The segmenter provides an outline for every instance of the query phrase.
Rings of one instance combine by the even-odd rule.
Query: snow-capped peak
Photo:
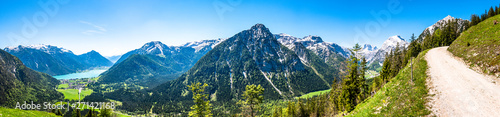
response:
[[[401,46],[406,47],[409,43],[404,40],[406,39],[404,39],[400,36],[399,35],[395,35],[390,37],[385,41],[380,49],[384,49],[387,53],[388,52],[394,48],[398,45]]]
[[[276,34],[274,35],[277,40],[282,44],[286,46],[291,49],[295,47],[296,43],[300,43],[307,48],[307,49],[312,51],[322,58],[326,58],[332,54],[335,53],[339,54],[347,58],[349,53],[348,53],[346,48],[340,46],[334,43],[330,43],[324,42],[320,36],[312,36],[310,35],[303,38],[299,38],[283,33],[279,33],[281,34]]]
[[[442,20],[446,21],[450,20],[455,19],[455,18],[449,15],[442,19]]]
[[[363,51],[373,51],[377,50],[377,47],[375,46],[371,47],[373,46],[369,44],[364,44],[363,49]]]
[[[209,46],[212,48],[213,48],[217,45],[221,43],[223,41],[227,39],[228,38],[217,38],[219,39],[209,40],[205,40],[190,42],[187,43],[180,46],[186,47],[190,47],[195,49],[195,52],[198,52],[203,49]]]
[[[6,47],[4,50],[17,51],[19,50],[19,48],[14,46],[8,46],[10,47]]]
[[[312,36],[310,35],[305,37],[301,40],[304,41],[310,41],[314,43],[320,43],[324,41],[320,38],[322,37],[316,36]]]
[[[426,27],[426,30],[429,30],[430,34],[433,34],[436,29],[447,22],[451,20],[455,19],[455,18],[449,15],[444,18],[440,20],[431,26],[430,25],[427,29]]]
[[[8,51],[19,51],[19,49],[23,48],[27,48],[34,49],[42,51],[46,53],[72,53],[71,51],[64,48],[60,48],[56,46],[47,45],[43,44],[35,44],[37,45],[32,45],[24,46],[20,45],[16,47],[14,46],[10,47],[6,47],[5,50]]]
[[[400,35],[397,35],[389,37],[389,39],[388,40],[400,42],[405,41],[405,39],[403,39]]]
[[[276,34],[283,37],[287,36],[287,37],[291,36],[291,35],[284,33],[278,33],[280,34]]]
[[[163,54],[163,49],[168,48],[168,46],[164,44],[159,41],[154,41],[147,43],[142,47],[140,48],[143,49],[149,54],[159,54],[163,55],[164,53]]]

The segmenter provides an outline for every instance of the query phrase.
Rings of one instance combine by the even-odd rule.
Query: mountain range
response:
[[[199,82],[210,84],[205,90],[210,96],[210,100],[218,102],[234,101],[240,99],[246,85],[253,84],[261,85],[265,89],[264,96],[268,99],[290,98],[311,92],[330,88],[330,84],[336,81],[341,81],[347,70],[347,58],[351,55],[350,48],[340,46],[334,43],[324,42],[320,36],[307,36],[300,38],[283,33],[274,34],[262,24],[257,24],[248,29],[240,32],[229,38],[224,38],[191,42],[178,46],[169,46],[157,41],[148,42],[140,48],[130,51],[122,55],[105,58],[95,51],[91,51],[81,55],[75,55],[69,50],[49,45],[39,45],[8,47],[4,50],[16,56],[30,68],[53,75],[70,73],[90,68],[114,65],[100,76],[97,83],[89,85],[98,93],[102,93],[102,97],[123,102],[124,106],[131,107],[142,106],[156,113],[160,113],[173,108],[165,108],[171,105],[190,104],[192,95],[186,86],[192,83]],[[366,58],[370,66],[380,67],[386,55],[396,48],[406,48],[409,43],[399,35],[395,35],[388,38],[380,48],[366,43],[358,53]],[[454,17],[449,16],[425,29],[421,36],[425,33],[428,35]],[[47,88],[57,83],[46,74],[34,72],[42,76],[34,76],[44,79],[50,79]],[[456,19],[457,25],[467,21]],[[115,65],[107,59],[112,59],[116,60]],[[150,99],[155,101],[149,103]]]
[[[216,39],[214,40],[206,40],[184,44],[183,46],[168,46],[158,41],[154,41],[147,43],[140,48],[131,51],[121,56],[121,58],[107,71],[101,74],[99,81],[100,84],[109,84],[118,85],[112,87],[118,88],[123,87],[123,82],[129,86],[136,85],[140,87],[153,87],[157,85],[176,78],[188,70],[204,55],[223,39]]]
[[[450,21],[454,21],[457,23],[455,24],[457,27],[457,33],[464,31],[467,27],[470,21],[459,18],[455,18],[449,15],[444,18],[438,21],[434,24],[428,27],[421,33],[417,39],[420,42],[422,42],[424,38],[428,35],[432,35],[436,29],[442,29],[446,24],[452,22]]]
[[[25,100],[28,104],[32,101],[36,104],[42,104],[43,102],[60,101],[63,97],[62,93],[56,91],[55,88],[60,82],[54,78],[47,74],[38,72],[31,69],[27,67],[16,57],[3,50],[0,50],[0,106],[15,107],[15,104],[18,102],[22,104]]]
[[[307,49],[311,51],[319,57],[323,61],[329,65],[334,67],[335,68],[339,68],[340,71],[345,71],[347,65],[343,62],[347,59],[350,54],[349,49],[345,47],[340,46],[334,43],[332,43],[324,42],[321,37],[317,36],[306,36],[302,38],[293,37],[293,36],[287,34],[281,33],[279,34],[275,34],[275,38],[282,44],[291,49],[296,47],[294,46],[298,43],[302,45]],[[302,61],[306,63],[308,62]],[[303,59],[305,58],[300,58]]]
[[[171,105],[171,101],[178,102],[189,101],[192,95],[186,86],[196,82],[207,83],[209,86],[204,89],[210,95],[212,101],[229,101],[240,98],[244,90],[246,85],[253,84],[261,85],[264,89],[264,97],[271,99],[286,98],[304,94],[313,91],[328,89],[335,78],[340,78],[333,68],[329,66],[318,56],[301,43],[295,43],[295,46],[291,48],[282,45],[270,31],[262,24],[256,24],[249,29],[241,32],[223,41],[206,54],[188,71],[178,78],[160,85],[151,90],[155,100],[159,100],[152,110],[155,111],[166,111],[162,107],[166,105]],[[325,69],[315,69],[317,68],[327,68]]]
[[[397,47],[402,48],[406,48],[409,44],[409,42],[408,42],[400,36],[399,35],[395,35],[390,37],[385,41],[384,42],[380,48],[376,49],[369,50],[369,45],[366,45],[367,49],[363,49],[361,52],[362,55],[364,55],[369,65],[377,65],[375,64],[381,65],[384,60],[387,53],[389,53]]]
[[[74,73],[78,71],[86,70],[91,68],[100,67],[110,66],[113,64],[107,59],[102,56],[97,52],[93,50],[87,53],[80,55],[75,55],[72,51],[62,48],[56,46],[46,45],[41,44],[39,45],[20,46],[14,47],[6,47],[4,50],[17,57],[28,67],[32,69],[37,71],[46,73],[50,75],[61,75],[65,74]]]

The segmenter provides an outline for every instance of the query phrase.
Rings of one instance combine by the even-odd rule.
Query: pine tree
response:
[[[352,52],[351,53],[350,60],[348,61],[349,65],[349,69],[348,74],[342,83],[342,90],[339,97],[339,102],[341,103],[342,109],[343,110],[348,112],[352,111],[357,103],[356,104],[357,95],[359,94],[359,90],[357,81],[359,77],[358,70],[358,60],[356,57],[355,50],[360,50],[358,49],[357,48],[358,44],[357,43]]]
[[[257,109],[258,111],[260,108],[259,104],[263,102],[261,101],[265,98],[262,96],[264,89],[259,85],[257,86],[253,84],[251,85],[247,85],[244,92],[243,93],[243,97],[244,101],[242,100],[241,99],[238,103],[243,105],[243,108],[249,108],[250,110],[250,116],[254,117]]]
[[[210,117],[212,116],[211,109],[211,105],[209,100],[208,102],[208,94],[204,94],[205,90],[205,88],[209,85],[205,83],[202,86],[201,83],[197,82],[198,83],[193,83],[187,87],[191,90],[193,94],[193,100],[195,104],[196,105],[191,106],[191,110],[192,109],[189,113],[189,116],[200,117]]]
[[[389,77],[390,73],[390,67],[391,65],[389,61],[390,61],[389,58],[390,60],[389,54],[386,54],[386,58],[385,56],[386,59],[384,60],[382,68],[379,76],[381,77],[382,81],[382,86],[387,82],[388,82],[390,75]]]
[[[81,117],[81,113],[80,109],[74,109],[73,112],[72,117]]]
[[[281,108],[276,106],[274,106],[272,117],[280,117],[281,113],[280,110],[281,112]]]
[[[360,91],[358,95],[358,103],[362,102],[362,101],[368,97],[369,93],[368,89],[368,85],[366,84],[365,71],[366,73],[368,69],[367,64],[367,62],[365,58],[363,57],[360,64],[361,68],[361,73],[359,78],[358,76],[358,86],[360,89]]]
[[[488,12],[488,17],[493,17],[495,14],[493,7],[490,7],[489,11]]]
[[[485,13],[481,15],[481,22],[487,19],[488,18],[488,14],[486,9],[485,12]]]
[[[62,117],[63,114],[61,110],[62,109],[58,109],[56,115],[61,115]]]
[[[111,115],[112,110],[110,109],[109,109],[103,108],[105,109],[100,109],[99,115],[97,116],[102,117],[110,117]]]
[[[419,44],[417,41],[415,41],[416,36],[415,38],[414,34],[412,34],[411,38],[412,42],[411,40],[409,47],[408,45],[408,51],[407,55],[405,59],[406,61],[410,59],[409,58],[418,56],[418,53],[420,53],[422,49],[421,48],[420,42]]]
[[[498,10],[498,6],[495,6],[494,13],[496,15],[500,14],[498,13],[499,11]]]
[[[497,15],[500,14],[500,10],[498,6],[495,7],[496,11],[495,9]]]
[[[289,101],[287,107],[286,112],[287,110],[287,114],[284,116],[288,117],[291,116],[295,116],[296,115],[295,106],[295,102],[293,102]]]
[[[362,49],[360,45],[359,45],[357,42],[351,51],[355,52],[354,53],[353,55],[356,55],[353,57],[358,58],[360,57],[357,56],[359,51]]]
[[[332,87],[330,92],[329,95],[329,102],[333,103],[329,106],[332,107],[328,109],[333,112],[337,112],[341,110],[339,109],[341,106],[340,93],[342,91],[341,89],[341,85],[338,83],[334,81],[331,87]]]
[[[298,99],[297,107],[298,113],[297,115],[301,117],[305,117],[309,116],[306,111],[305,107],[302,100],[300,99]]]
[[[478,17],[476,14],[472,14],[470,20],[471,18],[470,26],[472,26],[477,25],[480,21],[479,15]]]
[[[96,115],[94,113],[93,109],[88,110],[90,111],[84,116],[87,117],[96,117]]]

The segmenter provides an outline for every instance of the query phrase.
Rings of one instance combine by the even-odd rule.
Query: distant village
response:
[[[68,87],[62,89],[74,89],[85,88],[87,84],[96,82],[90,78],[82,78],[80,79],[61,79],[61,84],[68,84]]]

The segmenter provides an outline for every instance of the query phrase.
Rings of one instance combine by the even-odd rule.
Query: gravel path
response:
[[[425,57],[428,63],[429,68],[428,73],[430,77],[427,85],[430,89],[429,94],[433,95],[435,96],[431,96],[431,101],[427,104],[431,107],[432,113],[431,115],[442,116],[464,116],[469,117],[473,116],[488,117],[500,116],[500,87],[491,77],[476,72],[468,68],[468,66],[461,61],[456,59],[451,53],[447,51],[447,47],[440,47],[429,50]]]

